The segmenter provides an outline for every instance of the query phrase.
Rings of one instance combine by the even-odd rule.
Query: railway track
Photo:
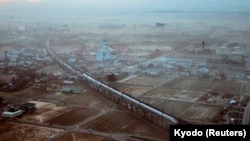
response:
[[[75,68],[71,65],[65,62],[60,58],[50,49],[49,44],[49,38],[46,43],[46,49],[47,53],[51,55],[56,61],[59,65],[68,71],[76,75],[81,79],[88,83],[89,85],[95,89],[100,91],[106,96],[113,100],[117,102],[123,102],[127,103],[127,107],[131,108],[137,108],[138,112],[142,110],[144,112],[142,112],[144,116],[149,115],[155,115],[159,117],[159,121],[163,122],[161,123],[163,124],[159,125],[165,128],[171,124],[177,124],[179,123],[178,119],[172,116],[143,102],[135,98],[130,96],[125,93],[118,90],[112,87],[107,84],[96,79],[92,76]],[[163,121],[161,120],[164,119]]]

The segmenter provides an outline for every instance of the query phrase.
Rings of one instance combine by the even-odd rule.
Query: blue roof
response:
[[[107,46],[106,42],[104,42],[102,43],[102,47],[99,51],[98,49],[98,52],[112,52],[114,50],[112,49],[108,46]]]

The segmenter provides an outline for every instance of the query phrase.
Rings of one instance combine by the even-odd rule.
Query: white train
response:
[[[146,110],[166,119],[172,123],[173,124],[178,124],[178,120],[174,117],[159,110],[144,103],[119,91],[98,80],[91,76],[85,73],[82,73],[76,69],[74,69],[74,67],[64,62],[58,57],[47,47],[47,50],[48,52],[59,64],[60,65],[65,68],[69,71],[75,73],[79,77],[86,81],[91,85],[95,87],[109,92],[116,96],[117,98],[122,99],[128,101],[136,106],[141,107]]]
[[[94,84],[95,86],[107,91],[108,91],[115,95],[121,99],[124,99],[130,102],[139,107],[141,107],[157,115],[169,120],[170,121],[174,124],[178,124],[178,120],[175,118],[163,112],[148,105],[138,100],[127,95],[122,92],[111,87],[106,84],[95,79],[87,74],[83,73],[85,74],[82,74],[82,78],[90,83]]]

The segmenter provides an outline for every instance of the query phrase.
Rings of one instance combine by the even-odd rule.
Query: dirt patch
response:
[[[246,82],[244,89],[243,88],[243,93],[250,96],[250,83],[249,79],[247,84]]]
[[[188,90],[183,90],[175,94],[168,99],[175,100],[175,99],[180,100],[194,102],[199,100],[201,96],[205,94],[205,92],[192,91]]]
[[[168,140],[168,136],[169,136],[168,132],[157,128],[153,125],[143,120],[124,112],[110,112],[90,122],[82,127],[80,128],[91,129],[94,131],[104,132],[109,133],[121,133],[144,137],[161,139],[164,140]]]
[[[124,87],[121,89],[119,90],[130,95],[134,96],[135,97],[139,96],[144,93],[150,90],[152,88],[150,87],[144,86],[130,85],[125,85],[128,87]]]
[[[77,109],[72,109],[72,110],[65,113],[54,118],[47,121],[48,123],[52,123],[53,124],[66,126],[73,125],[77,123],[81,122],[89,117],[90,117],[98,113],[99,111],[97,110],[81,108],[75,108]]]
[[[77,141],[83,140],[90,141],[119,141],[114,139],[113,139],[109,137],[107,137],[96,135],[84,133],[74,132],[70,133],[69,133],[56,140],[57,141],[74,141],[72,140]]]
[[[168,98],[175,94],[176,92],[177,94],[180,90],[173,89],[161,88],[157,88],[149,92],[145,95],[143,96],[148,97],[161,98],[165,99],[163,98]]]
[[[143,101],[143,102],[148,104],[155,108],[160,110],[164,112],[172,115],[176,117],[181,117],[182,114],[186,111],[188,107],[192,105],[192,103],[183,101],[168,100],[152,98],[149,97],[145,98],[147,97],[143,97],[139,99],[142,101]]]
[[[170,88],[183,89],[192,90],[207,91],[212,89],[219,85],[219,83],[220,83],[222,82],[214,81],[204,80],[200,80],[196,79],[198,80],[192,79],[193,80],[187,79],[186,79],[179,78],[175,79],[169,82],[164,85],[165,87]]]
[[[32,89],[26,89],[22,90],[18,92],[15,94],[14,95],[18,97],[27,98],[34,98],[38,96],[40,96],[44,94],[44,92],[38,90]]]
[[[19,124],[10,122],[6,122],[0,125],[0,140],[3,141],[13,141],[11,140],[20,141],[28,140],[37,141],[42,141],[49,140],[50,138],[63,132],[63,130],[56,129],[52,128],[38,126],[23,124]]]
[[[221,83],[211,90],[212,91],[214,91],[220,93],[227,93],[238,94],[240,93],[241,85],[240,83],[231,82],[227,81],[225,81]]]
[[[37,73],[41,74],[42,73],[48,74],[52,74],[56,76],[57,76],[61,75],[65,73],[65,71],[61,69],[58,65],[54,65],[56,66],[47,66],[37,71]]]
[[[128,80],[122,83],[134,84],[139,85],[154,86],[160,83],[165,81],[166,79],[167,78],[157,76],[153,76],[143,75],[142,76],[138,76]]]
[[[69,93],[60,92],[56,92],[56,93],[48,95],[45,97],[43,98],[45,99],[59,101],[65,100],[71,97],[77,96],[75,94]]]
[[[29,101],[30,103],[34,103],[36,108],[39,109],[46,106],[50,105],[51,103],[44,102],[38,101]]]
[[[30,114],[25,115],[23,116],[23,120],[25,120],[37,122],[44,122],[52,118],[62,114],[72,109],[69,108],[64,106],[56,106],[55,104],[49,103],[47,103],[43,102],[45,103],[40,103],[40,105],[38,105],[39,109],[34,112]]]
[[[65,104],[66,105],[73,105],[95,109],[103,110],[112,108],[113,106],[110,101],[109,101],[103,97],[102,98],[102,94],[98,95],[94,92],[90,90],[88,90],[88,91],[82,94],[76,95],[75,97],[71,97],[63,101]]]
[[[182,116],[183,119],[192,120],[194,122],[207,122],[211,123],[215,122],[216,115],[217,116],[219,116],[217,115],[221,113],[219,112],[223,110],[223,107],[210,106],[200,105],[193,105],[191,106],[190,106]]]
[[[11,81],[11,79],[13,79],[16,75],[2,74],[0,76],[0,82],[6,82],[4,83]]]

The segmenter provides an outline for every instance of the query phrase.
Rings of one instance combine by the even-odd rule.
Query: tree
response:
[[[110,81],[116,81],[117,80],[116,76],[112,73],[112,74],[107,75],[107,80]]]

